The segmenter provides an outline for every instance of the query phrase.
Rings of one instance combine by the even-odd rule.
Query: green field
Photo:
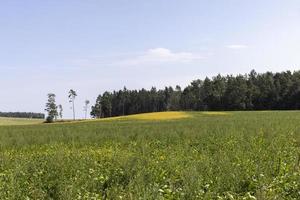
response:
[[[38,119],[34,119],[18,118],[14,118],[0,117],[0,126],[4,126],[5,124],[5,126],[18,125],[26,125],[39,124],[43,122],[43,120]]]
[[[11,126],[0,126],[0,199],[180,199],[300,199],[300,112],[294,111],[275,111],[273,112],[206,112],[172,113],[158,114],[116,118],[105,120],[94,120],[83,122]],[[173,113],[176,117],[172,120]],[[1,118],[0,123],[4,124]]]

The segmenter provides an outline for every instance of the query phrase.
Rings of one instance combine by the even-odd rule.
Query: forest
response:
[[[107,91],[97,97],[96,102],[92,107],[91,116],[95,118],[100,118],[125,115],[151,112],[170,111],[215,111],[238,110],[291,110],[300,109],[300,71],[289,71],[274,73],[270,72],[262,73],[258,73],[253,70],[248,74],[235,76],[231,75],[224,76],[220,75],[210,78],[207,77],[203,80],[198,79],[191,82],[187,87],[183,88],[179,86],[174,87],[166,87],[163,89],[157,89],[153,87],[149,90],[144,89],[136,90],[129,90],[125,87],[121,90],[111,92]]]
[[[0,117],[5,117],[22,118],[28,118],[39,119],[43,119],[45,118],[45,114],[41,113],[25,112],[0,112]]]

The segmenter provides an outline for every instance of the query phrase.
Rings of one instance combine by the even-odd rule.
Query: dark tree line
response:
[[[107,91],[99,95],[94,106],[92,106],[91,116],[96,118],[126,115],[131,114],[151,112],[185,110],[202,111],[206,111],[210,110],[214,111],[231,110],[287,110],[300,109],[300,71],[291,72],[289,71],[278,73],[267,72],[260,74],[252,70],[249,74],[233,76],[231,75],[224,76],[218,75],[211,78],[200,79],[192,81],[186,88],[182,89],[178,86],[157,90],[154,86],[149,90],[144,89],[138,90],[128,90],[125,88],[122,90],[110,92]]]
[[[45,118],[45,114],[41,113],[24,112],[0,112],[0,117],[4,117],[21,118],[28,118],[43,119]]]

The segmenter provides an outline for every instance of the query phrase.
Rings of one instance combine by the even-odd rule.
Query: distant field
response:
[[[191,115],[186,112],[177,112],[173,111],[175,112],[164,112],[150,113],[138,114],[126,116],[114,117],[99,119],[95,119],[98,121],[104,121],[121,120],[148,120],[152,121],[167,120],[182,119],[192,117],[192,115]]]
[[[0,126],[0,199],[124,199],[239,199],[243,200],[266,199],[300,199],[300,111],[271,111],[269,112],[174,112],[154,113],[115,118],[85,121],[81,122],[14,126]],[[7,124],[1,117],[0,123]]]
[[[23,125],[38,124],[43,122],[43,120],[39,119],[32,119],[18,118],[14,118],[0,117],[0,126],[7,125]]]

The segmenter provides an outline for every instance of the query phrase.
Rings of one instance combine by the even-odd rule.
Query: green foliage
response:
[[[54,118],[50,116],[47,116],[46,121],[46,123],[52,123],[54,120]]]
[[[264,199],[300,199],[300,112],[228,112],[228,114],[191,112],[192,118],[176,120],[152,121],[135,120],[128,118],[128,120],[98,121],[71,123],[47,124],[8,127],[0,126],[0,193],[1,199],[129,199],[237,199],[245,200]]]
[[[49,112],[48,113],[48,115],[46,119],[46,122],[51,123],[49,122],[53,122],[53,120],[57,118],[58,114],[56,102],[55,97],[56,99],[56,95],[52,93],[49,93],[48,95],[48,99],[46,105],[45,111]]]
[[[58,111],[59,109],[58,114],[61,120],[63,117],[63,108],[61,104],[59,105],[58,106]]]
[[[35,119],[43,119],[45,118],[45,114],[41,113],[25,112],[0,112],[0,117],[18,118],[22,118]]]
[[[91,115],[95,118],[117,116],[140,113],[167,111],[180,111],[184,110],[191,111],[203,111],[208,110],[212,111],[233,110],[287,110],[300,109],[300,71],[275,73],[267,72],[258,75],[253,69],[249,74],[232,76],[233,75],[224,76],[218,75],[214,77],[201,80],[195,80],[189,85],[181,91],[178,87],[174,90],[171,86],[158,90],[154,86],[149,90],[142,89],[140,90],[128,90],[125,88],[122,90],[110,92],[107,91],[98,96],[95,104],[92,108]]]

